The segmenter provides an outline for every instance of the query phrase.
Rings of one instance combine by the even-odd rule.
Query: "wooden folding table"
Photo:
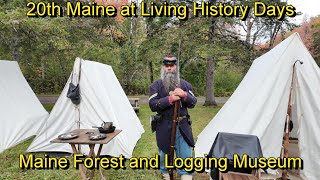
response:
[[[78,154],[81,153],[79,149],[76,148],[76,144],[80,145],[81,144],[88,144],[90,149],[89,153],[87,157],[91,158],[95,158],[100,156],[101,151],[104,144],[106,144],[119,134],[122,130],[116,130],[112,133],[106,134],[108,136],[104,139],[98,140],[90,140],[89,137],[90,133],[94,133],[96,134],[100,132],[96,129],[77,129],[70,132],[71,133],[76,134],[79,136],[77,138],[66,140],[62,140],[57,138],[51,141],[51,143],[69,143],[71,146],[74,154]],[[80,164],[79,168],[82,179],[85,180],[88,178],[86,174],[86,170],[84,166]],[[99,148],[97,153],[93,152],[96,144],[99,144]],[[91,174],[89,178],[93,180],[94,173],[94,169],[92,169]],[[101,179],[105,179],[102,173],[101,168],[99,168]]]

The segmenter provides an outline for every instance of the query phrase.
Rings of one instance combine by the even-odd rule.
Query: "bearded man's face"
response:
[[[163,84],[165,88],[166,92],[174,91],[175,88],[179,86],[179,81],[180,83],[179,76],[179,75],[177,71],[177,66],[175,65],[163,65],[161,71],[161,78],[163,82]]]

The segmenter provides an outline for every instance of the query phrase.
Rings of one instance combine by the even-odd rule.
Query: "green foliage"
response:
[[[193,91],[196,96],[203,95],[205,91],[205,79],[206,64],[205,62],[197,61],[192,61],[188,63],[181,73],[181,77],[188,81],[188,82],[192,84],[193,88]]]
[[[209,33],[210,19],[200,17],[196,18],[191,16],[188,21],[179,21],[173,18],[144,18],[140,16],[136,18],[124,18],[124,21],[117,21],[113,18],[73,18],[65,17],[47,18],[26,18],[27,7],[25,5],[27,1],[16,0],[8,1],[1,0],[0,5],[0,59],[18,60],[23,73],[33,89],[37,93],[59,94],[67,81],[72,70],[74,59],[78,57],[107,64],[112,66],[122,86],[128,95],[133,94],[148,94],[148,88],[152,81],[159,78],[162,57],[170,54],[179,57],[181,77],[191,82],[197,95],[204,95],[205,89],[207,58],[215,57],[217,67],[215,82],[216,95],[223,96],[231,94],[240,79],[251,63],[251,59],[248,55],[247,47],[237,36],[229,33],[234,30],[234,20],[226,18],[216,18],[215,29],[215,44],[209,45]],[[233,68],[227,68],[220,70],[220,61],[231,64]],[[58,0],[54,2],[62,3],[65,1]]]
[[[215,82],[215,93],[217,96],[224,97],[228,97],[232,95],[236,88],[237,88],[243,77],[243,76],[241,72],[242,71],[237,68],[233,67],[220,67],[216,69]]]
[[[214,81],[215,89],[215,95],[217,96],[224,97],[231,96],[234,91],[237,87],[243,78],[242,69],[232,64],[227,64],[222,61],[220,61],[217,65],[215,72],[215,77]],[[185,69],[182,73],[182,77],[192,84],[193,86],[194,91],[195,95],[200,96],[204,94],[205,90],[205,84],[206,84],[205,80],[206,62],[202,61],[192,61],[187,64],[185,68]]]
[[[3,1],[0,8],[7,11],[0,11],[0,31],[2,32],[0,36],[0,59],[15,59],[13,53],[19,54],[17,59],[24,74],[33,89],[37,93],[60,93],[66,82],[72,69],[74,60],[77,57],[93,60],[114,66],[117,66],[118,53],[119,51],[118,41],[121,35],[114,28],[114,18],[106,18],[107,20],[102,21],[96,18],[70,18],[66,17],[48,18],[27,18],[26,13],[27,9],[24,1],[14,1],[10,2]]]

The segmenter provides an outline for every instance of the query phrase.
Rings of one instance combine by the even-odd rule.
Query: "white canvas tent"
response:
[[[0,128],[1,126],[0,135],[0,152],[11,147],[36,134],[42,122],[47,118],[48,114],[41,104],[29,85],[23,75],[19,67],[18,63],[14,61],[10,61],[0,60]]]
[[[73,72],[68,81],[64,89],[52,110],[49,117],[42,126],[40,132],[26,151],[31,152],[73,152],[69,144],[54,144],[49,142],[56,138],[62,133],[66,133],[78,128],[85,129],[90,129],[94,126],[100,126],[103,121],[108,122],[112,122],[115,127],[122,130],[120,134],[110,142],[103,147],[101,154],[118,157],[122,154],[127,158],[131,157],[134,148],[144,130],[128,99],[114,73],[111,66],[95,62],[84,60],[77,58],[75,62]],[[66,97],[71,80],[76,85],[79,81],[81,100],[80,104],[77,106],[72,103],[70,99]],[[82,146],[81,151],[87,155],[89,151],[88,146]]]
[[[288,104],[293,65],[296,60],[303,61],[304,64],[296,63],[296,76],[294,77],[293,98],[293,122],[295,127],[291,135],[299,139],[299,144],[300,156],[303,160],[303,170],[300,171],[303,178],[317,180],[320,176],[320,100],[320,70],[297,33],[295,33],[268,52],[254,61],[248,72],[234,93],[213,119],[200,134],[195,147],[195,153],[196,157],[202,157],[208,153],[218,132],[225,132],[255,135],[259,137],[264,157],[279,157],[281,149]]]

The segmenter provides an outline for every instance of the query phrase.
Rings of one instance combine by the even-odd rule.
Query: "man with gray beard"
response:
[[[180,110],[178,116],[179,116],[177,126],[175,140],[175,148],[176,156],[184,159],[188,157],[192,157],[192,147],[194,147],[194,141],[191,126],[191,121],[188,114],[187,108],[193,108],[197,101],[193,93],[191,84],[184,80],[179,78],[179,74],[176,63],[177,59],[173,56],[166,56],[163,60],[163,65],[161,71],[161,78],[152,83],[149,90],[149,105],[152,111],[157,113],[160,118],[157,122],[156,129],[156,137],[160,158],[160,170],[164,180],[170,180],[168,169],[165,166],[165,155],[169,155],[170,151],[170,142],[174,109],[174,102],[180,100]],[[187,172],[183,169],[177,169],[180,175],[182,180],[192,180],[192,173]]]

